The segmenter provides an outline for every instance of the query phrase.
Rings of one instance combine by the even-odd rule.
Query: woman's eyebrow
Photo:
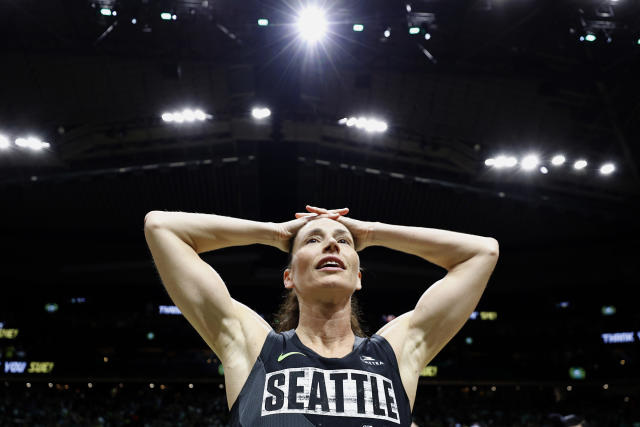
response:
[[[314,228],[316,229],[311,230],[307,233],[306,233],[305,237],[316,234],[321,235],[325,235],[325,231],[324,230],[319,228]],[[339,235],[348,235],[348,231],[341,229],[336,229],[333,233],[334,236]]]

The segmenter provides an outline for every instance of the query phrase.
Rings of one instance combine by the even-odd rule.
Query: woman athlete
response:
[[[294,220],[282,223],[267,223],[209,214],[151,211],[145,217],[145,236],[161,279],[170,296],[190,323],[216,354],[224,366],[227,399],[233,425],[252,426],[409,426],[420,372],[461,328],[477,305],[497,261],[499,248],[496,239],[442,230],[362,221],[347,217],[348,208],[329,210],[307,205],[307,212],[296,214]],[[427,288],[413,309],[389,322],[370,338],[357,336],[353,318],[351,296],[363,287],[358,252],[369,246],[381,246],[418,256],[447,270],[447,275]],[[293,329],[277,333],[254,311],[231,297],[223,280],[198,254],[222,248],[256,243],[269,245],[290,253],[290,262],[283,275],[284,286],[296,304],[288,317]],[[399,297],[391,282],[388,293],[391,298]]]

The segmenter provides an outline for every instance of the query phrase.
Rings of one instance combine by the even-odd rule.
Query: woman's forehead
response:
[[[301,228],[298,233],[298,236],[304,236],[315,231],[316,232],[321,232],[325,234],[333,234],[336,232],[344,232],[350,234],[349,229],[341,223],[335,220],[327,218],[323,218],[319,219],[310,221]]]

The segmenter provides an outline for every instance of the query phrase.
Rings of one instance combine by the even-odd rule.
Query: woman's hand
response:
[[[296,214],[296,219],[281,223],[273,223],[274,231],[274,244],[272,245],[285,252],[289,252],[290,248],[290,240],[297,232],[303,226],[308,222],[315,219],[324,218],[337,219],[341,213],[346,213],[344,209],[340,209],[333,211],[328,211],[321,213],[312,213]]]
[[[355,248],[357,252],[373,244],[373,231],[375,223],[358,220],[344,216],[349,212],[348,208],[337,209],[329,210],[322,208],[315,207],[307,205],[306,208],[308,212],[304,213],[296,213],[296,218],[306,218],[312,215],[324,215],[341,223],[348,228],[355,240]]]

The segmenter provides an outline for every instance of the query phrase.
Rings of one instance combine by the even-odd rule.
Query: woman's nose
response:
[[[336,239],[332,237],[330,237],[327,241],[327,246],[326,244],[325,250],[332,249],[330,250],[335,250],[339,252],[339,246]]]

